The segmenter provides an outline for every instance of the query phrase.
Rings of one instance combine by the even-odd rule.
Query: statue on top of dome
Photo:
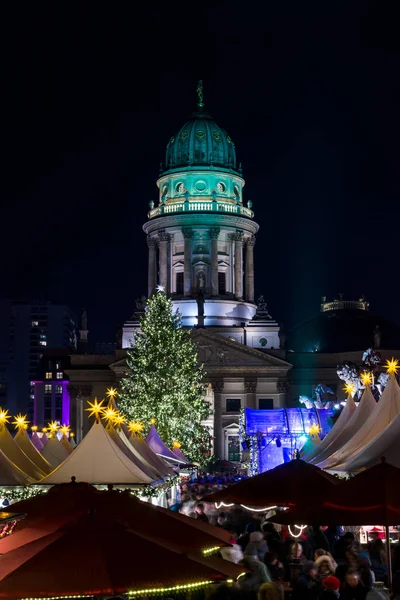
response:
[[[196,91],[198,96],[198,100],[197,104],[198,108],[203,108],[204,106],[203,86],[203,81],[201,80],[199,80],[198,85]]]

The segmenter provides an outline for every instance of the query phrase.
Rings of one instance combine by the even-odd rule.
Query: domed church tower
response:
[[[146,232],[149,251],[148,270],[148,296],[153,293],[157,285],[161,285],[173,298],[175,307],[181,312],[184,326],[243,326],[253,318],[256,312],[254,301],[254,256],[255,235],[260,228],[254,220],[251,201],[243,202],[243,190],[245,183],[237,163],[234,143],[226,131],[218,126],[204,107],[202,81],[197,91],[198,97],[197,109],[193,115],[170,140],[167,146],[165,165],[161,165],[161,173],[157,183],[159,194],[158,206],[151,203],[147,221],[142,229]],[[204,323],[202,316],[204,306]]]

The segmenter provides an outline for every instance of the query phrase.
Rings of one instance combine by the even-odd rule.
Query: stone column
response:
[[[235,247],[235,300],[243,300],[243,231],[237,230],[235,234],[234,233],[232,237],[234,241]]]
[[[91,400],[92,390],[92,385],[82,385],[78,383],[68,385],[67,391],[68,391],[70,398],[70,422],[71,428],[75,435],[76,442],[79,443],[87,432],[89,428],[89,420],[85,411],[87,407],[87,400]]]
[[[219,291],[218,286],[218,237],[220,232],[220,228],[210,228],[211,258],[211,294],[213,297],[217,296]]]
[[[167,293],[168,275],[168,262],[167,251],[169,235],[162,230],[159,234],[159,283],[164,289]]]
[[[148,260],[148,298],[154,293],[156,285],[156,238],[147,236],[147,242],[149,251]]]
[[[245,274],[246,290],[245,288],[246,296],[246,301],[250,303],[254,303],[254,254],[255,236],[253,235],[246,239],[246,261]]]
[[[251,381],[245,381],[244,384],[244,388],[246,395],[246,407],[254,409],[258,408],[256,404],[256,396],[257,382]]]
[[[182,231],[184,238],[184,296],[187,297],[191,295],[192,289],[192,246],[193,230],[190,228],[183,228]]]
[[[219,380],[211,383],[214,391],[214,453],[217,458],[223,459],[224,455],[224,447],[223,449],[224,439],[222,427],[222,401],[221,394],[223,390],[224,384],[223,380]]]

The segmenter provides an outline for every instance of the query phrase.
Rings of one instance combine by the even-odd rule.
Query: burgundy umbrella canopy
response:
[[[93,511],[56,531],[22,546],[0,557],[0,598],[14,599],[28,597],[46,598],[69,595],[114,595],[132,591],[147,593],[151,589],[220,581],[237,578],[244,568],[220,559],[179,554],[137,535],[122,525],[111,520],[106,522]]]
[[[228,504],[238,504],[255,507],[284,506],[293,506],[298,504],[315,500],[315,496],[329,497],[339,480],[317,467],[299,459],[295,459],[263,473],[242,481],[205,497],[204,501]]]

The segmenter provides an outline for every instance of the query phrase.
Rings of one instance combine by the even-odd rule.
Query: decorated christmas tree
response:
[[[198,363],[197,348],[190,338],[190,332],[182,328],[179,313],[174,312],[172,302],[160,288],[148,301],[140,325],[140,330],[134,335],[134,343],[127,353],[127,364],[130,370],[121,381],[118,403],[120,411],[130,419],[143,423],[145,434],[153,422],[157,429],[164,442],[170,447],[179,442],[185,455],[192,461],[202,463],[207,459],[210,446],[209,430],[201,422],[209,417],[210,408],[205,398],[205,387],[203,381],[203,369]]]

